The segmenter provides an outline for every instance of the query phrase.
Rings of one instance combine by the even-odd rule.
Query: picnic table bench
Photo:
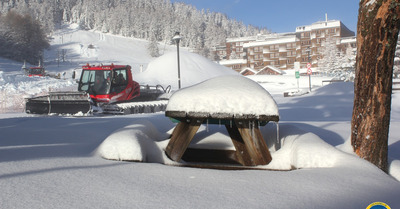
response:
[[[267,165],[272,159],[268,147],[260,131],[259,126],[267,124],[270,121],[279,121],[279,114],[276,102],[268,92],[256,82],[242,76],[223,76],[210,79],[194,86],[182,89],[176,92],[171,96],[165,112],[166,116],[174,119],[177,123],[165,151],[168,157],[173,160],[178,162],[182,160],[188,162],[185,156],[190,156],[191,159],[195,158],[199,162],[205,162],[210,163],[205,159],[211,159],[213,163],[224,163],[228,162],[221,159],[227,156],[238,165],[248,166]],[[190,143],[202,124],[213,125],[224,125],[234,146],[235,150],[218,150],[214,147],[211,149],[198,149],[188,148]]]
[[[180,161],[201,124],[205,123],[210,124],[224,124],[235,148],[234,156],[238,163],[244,166],[250,166],[265,165],[269,163],[272,159],[271,155],[267,146],[259,129],[259,125],[264,125],[270,121],[279,121],[279,116],[252,115],[215,114],[200,112],[168,111],[164,114],[179,121],[173,132],[169,143],[166,149],[166,153],[173,161]],[[218,152],[215,149],[214,152]]]

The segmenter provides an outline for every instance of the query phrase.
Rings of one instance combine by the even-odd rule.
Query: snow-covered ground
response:
[[[107,63],[130,64],[137,69],[144,65],[143,73],[135,71],[134,78],[143,83],[161,83],[176,82],[172,86],[176,89],[177,81],[175,46],[167,46],[165,55],[157,59],[146,56],[146,44],[139,40],[134,40],[87,31],[81,31],[71,27],[55,34],[51,50],[47,52],[45,63],[48,70],[55,72],[66,72],[66,79],[38,78],[27,78],[19,71],[22,64],[0,58],[0,73],[1,107],[4,113],[0,115],[0,208],[365,208],[373,202],[384,202],[392,208],[400,208],[400,130],[400,92],[393,93],[389,146],[390,176],[354,155],[349,142],[353,95],[353,83],[321,84],[328,78],[312,76],[312,92],[299,97],[284,97],[283,92],[297,88],[297,81],[293,73],[281,76],[249,76],[270,93],[278,105],[280,118],[278,139],[282,142],[280,150],[276,145],[276,125],[271,123],[261,129],[274,159],[269,165],[259,167],[281,170],[296,169],[289,171],[253,170],[219,170],[179,167],[164,154],[168,136],[176,124],[161,113],[115,116],[74,117],[70,116],[38,116],[17,112],[15,107],[21,97],[45,92],[49,89],[74,89],[76,85],[69,75],[73,70],[86,63]],[[200,57],[182,50],[181,65],[183,86],[187,87],[217,75],[233,73]],[[191,147],[213,147],[228,149],[233,147],[222,125],[204,125],[200,129]],[[54,58],[60,48],[71,52],[71,58],[58,66]],[[300,77],[299,84],[301,91],[308,91],[308,77]],[[117,161],[108,159],[124,159],[144,162]],[[96,47],[86,48],[90,43]],[[225,86],[218,86],[223,92]],[[240,84],[237,88],[247,88]]]

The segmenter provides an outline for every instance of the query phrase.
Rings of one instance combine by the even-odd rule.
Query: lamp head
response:
[[[181,39],[180,32],[176,32],[173,38],[172,39],[178,43],[179,43],[179,42]]]

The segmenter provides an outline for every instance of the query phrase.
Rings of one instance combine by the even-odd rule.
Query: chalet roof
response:
[[[250,71],[254,73],[255,74],[257,74],[259,71],[256,70],[251,68],[246,68],[242,70],[241,69],[240,74],[244,74],[246,71]]]
[[[240,70],[240,74],[244,75],[243,74],[247,71],[251,71],[250,72],[254,73],[254,75],[256,75],[263,71],[267,69],[269,69],[281,75],[284,74],[285,74],[285,72],[273,66],[268,65],[268,66],[265,67],[261,69],[257,70],[250,68],[246,68],[241,71]]]
[[[269,69],[270,69],[276,72],[281,75],[286,73],[284,71],[277,68],[273,66],[268,65],[268,66],[265,67],[260,70],[261,71],[268,68]]]

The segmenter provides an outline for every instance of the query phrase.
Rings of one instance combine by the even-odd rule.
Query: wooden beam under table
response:
[[[272,158],[267,145],[266,144],[259,129],[257,122],[253,121],[245,120],[235,120],[235,124],[240,135],[241,139],[232,139],[233,142],[237,151],[241,151],[237,155],[237,157],[242,156],[244,165],[248,166],[253,165],[265,165],[271,162]],[[251,162],[248,162],[248,156]]]
[[[236,157],[238,161],[241,165],[251,166],[254,165],[244,142],[238,129],[234,123],[231,124],[233,125],[226,124],[225,126],[228,132],[234,146],[236,150]]]
[[[179,162],[181,159],[184,153],[198,130],[204,119],[200,118],[202,119],[191,119],[190,122],[182,121],[177,124],[172,134],[170,141],[167,146],[166,150],[166,154],[173,160],[177,162]]]

